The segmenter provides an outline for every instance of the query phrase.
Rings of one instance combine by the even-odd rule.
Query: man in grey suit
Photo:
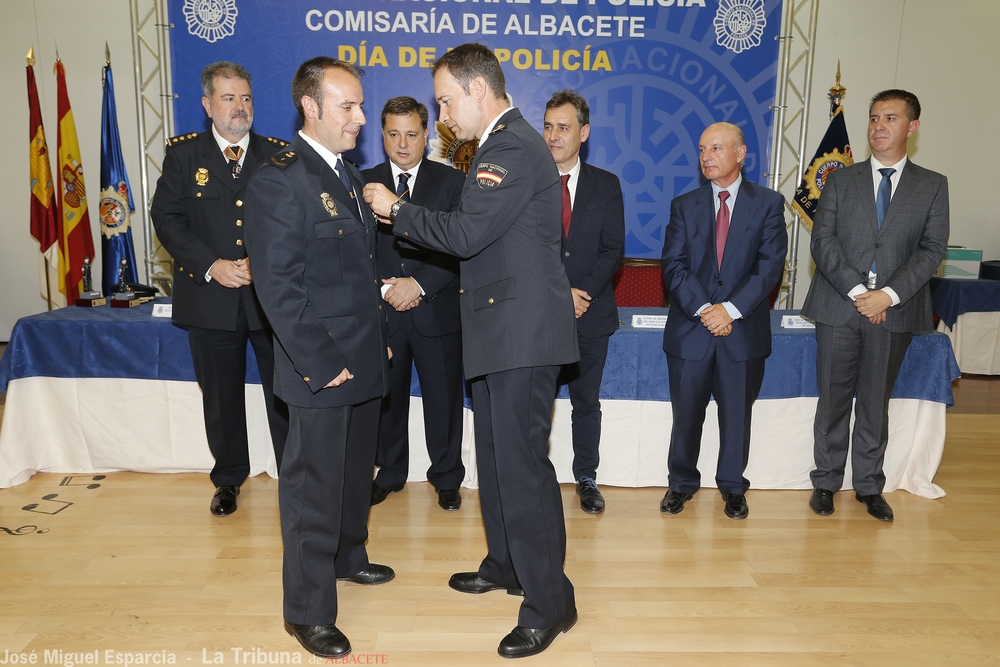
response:
[[[818,402],[814,425],[815,470],[810,473],[814,489],[809,505],[817,514],[828,515],[834,512],[833,494],[842,487],[848,451],[852,401],[856,393],[855,425],[850,447],[856,499],[866,505],[868,513],[880,520],[893,521],[893,511],[882,495],[885,482],[883,460],[888,438],[888,403],[902,359],[915,331],[932,329],[929,280],[945,256],[949,229],[949,206],[947,178],[916,165],[907,159],[907,141],[919,126],[920,105],[915,95],[904,90],[887,90],[875,95],[870,106],[868,135],[872,158],[829,175],[820,199],[812,233],[811,250],[817,269],[801,313],[816,321]]]
[[[459,210],[439,213],[405,202],[382,184],[368,183],[364,196],[378,216],[394,223],[395,236],[460,258],[460,302],[465,372],[471,379],[481,506],[489,550],[478,571],[453,574],[449,586],[462,592],[476,594],[497,590],[524,595],[517,626],[501,642],[497,650],[503,657],[523,657],[544,651],[559,633],[568,631],[577,621],[574,590],[563,569],[566,538],[562,500],[554,469],[547,456],[553,403],[560,366],[579,360],[572,293],[561,260],[561,186],[556,166],[542,138],[506,100],[504,74],[492,51],[479,44],[463,44],[445,55],[433,65],[435,96],[441,107],[441,119],[459,140],[478,140],[478,148],[466,181]]]

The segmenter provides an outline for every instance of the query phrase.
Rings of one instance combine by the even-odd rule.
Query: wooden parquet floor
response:
[[[709,488],[699,493],[679,516],[666,516],[657,510],[664,488],[603,488],[609,509],[599,517],[581,513],[573,487],[563,486],[568,531],[567,574],[575,584],[580,623],[539,656],[523,660],[534,665],[681,666],[1000,666],[1000,413],[978,407],[949,414],[946,455],[935,480],[949,495],[933,501],[899,492],[887,496],[896,513],[895,524],[883,524],[868,516],[850,492],[836,495],[836,514],[819,518],[808,509],[806,491],[749,491],[750,519],[738,523],[723,516],[720,495]],[[60,486],[66,474],[40,474],[18,487],[0,490],[0,525],[17,534],[0,531],[0,664],[119,664],[240,665],[311,660],[281,629],[281,549],[276,481],[263,476],[246,481],[235,515],[218,519],[207,512],[212,486],[205,475],[113,473],[98,480],[76,475],[71,486]],[[340,627],[351,640],[355,653],[341,664],[440,666],[507,664],[496,653],[497,643],[514,626],[520,599],[498,592],[474,597],[454,592],[445,585],[452,572],[475,569],[486,550],[476,493],[465,489],[460,512],[442,512],[429,484],[411,484],[371,511],[370,559],[396,568],[396,580],[377,587],[340,584]],[[995,395],[998,379],[985,383],[987,394]]]

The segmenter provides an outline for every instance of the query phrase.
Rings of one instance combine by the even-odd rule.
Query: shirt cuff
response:
[[[728,301],[722,303],[722,305],[733,320],[738,320],[742,318],[742,315],[739,310],[735,305]]]
[[[411,278],[418,287],[420,289],[421,295],[422,296],[426,296],[426,294],[422,287],[419,283],[415,278]]]
[[[869,290],[862,284],[858,284],[848,292],[848,297],[853,301],[855,301],[857,296]]]
[[[712,305],[710,302],[707,302],[699,308],[695,313],[695,317],[700,317],[701,313],[706,309]]]
[[[892,302],[892,306],[898,306],[901,301],[896,292],[890,287],[887,286],[880,289],[884,292],[891,297]]]
[[[206,283],[210,283],[212,280],[210,273],[211,270],[214,266],[219,260],[217,259],[209,268],[206,272],[204,276]]]

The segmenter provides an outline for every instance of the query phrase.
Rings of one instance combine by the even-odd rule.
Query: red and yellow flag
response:
[[[47,145],[42,119],[33,67],[27,65],[27,79],[29,110],[29,160],[31,191],[30,200],[30,233],[39,243],[40,251],[54,267],[58,266],[58,241],[57,210]]]
[[[64,66],[58,59],[54,69],[57,77],[58,143],[57,189],[59,196],[59,289],[66,297],[67,305],[74,305],[81,288],[83,262],[85,257],[94,258],[94,247],[87,207],[87,200],[77,134],[66,86]]]

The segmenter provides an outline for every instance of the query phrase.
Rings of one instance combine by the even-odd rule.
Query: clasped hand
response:
[[[727,336],[731,333],[733,320],[723,305],[720,303],[711,305],[703,310],[700,315],[701,323],[716,337]]]
[[[888,308],[892,306],[892,298],[884,291],[880,289],[878,290],[870,290],[855,297],[854,305],[860,314],[869,319],[870,322],[875,325],[883,323],[886,318],[886,312]]]

